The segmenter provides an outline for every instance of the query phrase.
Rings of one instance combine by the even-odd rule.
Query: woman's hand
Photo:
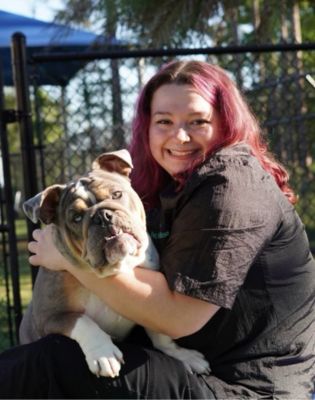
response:
[[[33,235],[34,241],[28,242],[28,249],[32,254],[29,258],[29,262],[34,266],[42,266],[55,271],[68,269],[66,268],[71,265],[67,259],[61,254],[57,248],[54,243],[53,236],[53,231],[54,227],[52,224],[47,226],[42,229],[37,229],[33,231]]]

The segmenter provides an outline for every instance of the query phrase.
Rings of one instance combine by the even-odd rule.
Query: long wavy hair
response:
[[[146,84],[140,94],[136,106],[135,115],[132,126],[133,135],[130,146],[130,150],[134,164],[134,170],[131,176],[133,186],[143,200],[146,210],[159,204],[159,193],[164,186],[167,180],[171,179],[153,158],[149,146],[149,134],[151,107],[152,98],[156,90],[164,84],[192,85],[200,95],[208,101],[217,111],[220,119],[221,129],[217,139],[212,143],[207,155],[211,154],[221,148],[241,142],[249,145],[252,153],[259,161],[264,169],[272,175],[280,188],[293,205],[296,201],[296,196],[288,184],[288,174],[284,167],[280,164],[268,150],[267,144],[263,137],[257,120],[239,90],[223,69],[217,66],[198,61],[174,61],[162,67]]]

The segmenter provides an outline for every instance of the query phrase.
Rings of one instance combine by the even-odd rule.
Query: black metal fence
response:
[[[13,41],[13,64],[15,68],[15,91],[17,111],[12,113],[17,119],[15,129],[10,125],[10,134],[18,138],[14,155],[10,145],[0,144],[4,163],[8,163],[10,171],[11,198],[14,191],[21,191],[22,198],[31,196],[44,187],[53,183],[66,181],[87,170],[95,156],[101,152],[127,146],[130,138],[130,126],[137,94],[144,83],[162,63],[175,58],[194,58],[218,64],[225,68],[238,83],[258,118],[274,151],[291,172],[291,183],[300,197],[298,208],[311,239],[311,244],[315,249],[315,161],[315,44],[285,45],[196,49],[150,50],[72,53],[64,54],[59,53],[33,54],[31,60],[27,56],[24,36],[16,35]],[[7,314],[11,346],[16,340],[16,330],[21,312],[17,293],[12,301],[9,294],[19,292],[15,266],[8,268],[4,265],[0,272],[0,312]],[[77,73],[69,80],[52,78],[49,71],[56,66],[66,68],[74,63],[77,67]],[[3,217],[10,228],[12,243],[9,251],[12,263],[17,246],[12,231],[12,210]],[[9,246],[8,232],[1,231],[5,246]],[[33,226],[28,222],[27,229],[29,236]],[[5,137],[5,122],[0,133]],[[2,285],[8,287],[8,291],[1,291]],[[13,200],[7,197],[5,205]],[[18,124],[20,135],[16,134]],[[15,281],[15,290],[11,287]]]

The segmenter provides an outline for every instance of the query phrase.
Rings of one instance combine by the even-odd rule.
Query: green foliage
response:
[[[59,96],[58,98],[50,97],[45,90],[40,89],[36,91],[36,96],[32,96],[31,106],[32,108],[32,117],[34,133],[34,145],[41,145],[45,140],[53,146],[57,148],[63,134],[62,113],[62,109]],[[21,167],[22,161],[20,153],[21,145],[19,127],[17,123],[12,124],[8,124],[6,128],[7,132],[10,156],[11,158],[10,163],[11,169],[12,185],[14,191],[21,190],[23,191],[23,172]],[[16,107],[15,95],[12,89],[6,88],[5,97],[5,105],[6,109],[15,109]],[[44,131],[45,133],[45,137],[43,137]]]
[[[123,0],[119,2],[121,6],[121,19],[132,32],[137,32],[138,43],[142,46],[148,47],[153,46],[162,46],[179,45],[184,42],[191,42],[190,37],[198,40],[205,32],[209,31],[209,20],[220,13],[221,1],[195,0],[181,1],[173,0],[147,1],[137,0]]]
[[[11,345],[9,326],[9,319],[7,295],[9,296],[10,302],[10,308],[12,305],[13,297],[11,280],[9,278],[9,292],[7,292],[3,271],[4,271],[3,265],[0,261],[0,338],[0,352],[10,347]],[[32,286],[30,270],[30,266],[28,262],[28,253],[26,249],[26,242],[19,242],[19,261],[20,273],[19,275],[20,279],[20,288],[21,300],[23,308],[24,309],[30,301],[32,292]],[[19,238],[25,238],[25,221],[22,220],[17,223]],[[13,337],[14,343],[16,343],[15,336],[14,318],[12,308],[10,312],[13,332]]]
[[[112,37],[116,36],[116,23],[118,20],[118,16],[120,8],[120,1],[114,0],[64,0],[64,10],[57,11],[56,20],[70,26],[74,25],[78,27],[88,28],[97,33]]]
[[[58,12],[56,16],[57,20],[67,24],[88,27],[96,32],[108,36],[126,40],[142,48],[147,47],[165,47],[184,46],[227,45],[231,44],[295,42],[299,40],[296,36],[296,28],[292,22],[296,16],[296,21],[300,20],[303,41],[315,41],[315,35],[315,6],[313,1],[271,0],[211,0],[188,0],[184,1],[168,0],[64,0],[64,10]]]
[[[19,151],[20,145],[20,140],[18,128],[17,124],[8,124],[7,127],[8,142],[9,146],[11,152],[15,152]],[[5,95],[5,105],[6,109],[15,109],[15,96],[12,88],[6,88]]]
[[[34,99],[32,102],[32,116],[33,124],[36,130],[37,117],[41,117],[41,131],[50,132],[49,142],[53,143],[58,140],[62,133],[62,125],[55,122],[61,119],[60,118],[60,102],[49,97],[46,90],[38,90],[36,94],[36,104]],[[10,153],[15,153],[20,151],[20,139],[18,125],[16,124],[8,124],[7,129]],[[5,95],[5,105],[6,109],[15,109],[16,107],[15,95],[12,89],[7,89]]]
[[[309,1],[301,0],[303,1],[299,1],[300,9],[301,20],[302,30],[302,37],[304,42],[314,42],[315,40],[315,32],[314,28],[315,24],[315,5],[314,1]]]
[[[6,301],[1,296],[1,291],[0,293],[0,352],[10,347],[10,342],[9,327],[7,315],[7,308]],[[0,289],[2,285],[1,279],[0,280]]]

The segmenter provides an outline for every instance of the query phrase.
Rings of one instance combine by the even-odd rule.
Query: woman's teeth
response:
[[[168,149],[169,154],[176,156],[183,156],[181,157],[189,156],[195,153],[195,150],[185,151],[180,151]]]

